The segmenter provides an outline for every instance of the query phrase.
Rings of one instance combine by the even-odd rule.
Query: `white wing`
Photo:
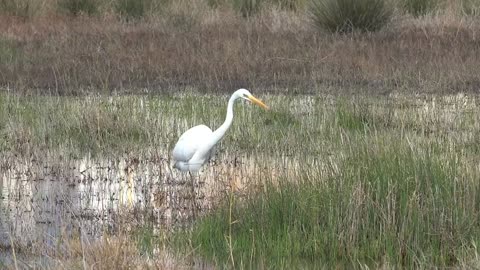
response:
[[[212,130],[208,127],[204,125],[199,125],[191,128],[181,135],[173,150],[172,156],[175,161],[188,162],[193,156],[203,142],[213,134]]]

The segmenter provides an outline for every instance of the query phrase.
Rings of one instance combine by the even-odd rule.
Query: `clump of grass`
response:
[[[10,64],[14,62],[15,62],[19,55],[19,51],[20,51],[19,47],[16,43],[16,42],[6,39],[2,38],[0,38],[0,64]]]
[[[275,125],[275,128],[287,129],[295,127],[299,125],[300,124],[298,119],[291,113],[287,111],[283,111],[277,110],[279,111],[268,111],[265,113],[265,117],[264,124],[267,125]]]
[[[85,268],[106,269],[174,269],[181,268],[183,263],[180,258],[176,258],[158,247],[155,256],[143,252],[139,248],[136,235],[141,235],[144,230],[139,230],[130,235],[123,232],[117,233],[117,235],[111,235],[105,234],[101,239],[87,240],[79,236],[72,236],[66,237],[66,241],[62,243],[65,247],[63,254],[59,252],[49,256],[51,260],[48,269],[62,269],[66,268],[71,269]],[[43,265],[36,262],[32,262],[33,268],[47,268]]]
[[[381,29],[390,19],[392,13],[385,0],[312,0],[310,7],[311,16],[315,25],[320,28],[328,30],[332,32],[351,32],[355,30],[366,31],[375,31]]]
[[[146,13],[147,5],[147,1],[149,0],[117,0],[115,6],[116,12],[128,20],[135,19],[139,19],[144,17]]]
[[[305,1],[301,0],[271,0],[271,2],[275,5],[279,6],[282,9],[296,11],[303,7],[305,3]]]
[[[151,257],[154,253],[154,249],[156,248],[160,241],[158,240],[158,236],[154,233],[154,229],[151,225],[149,226],[139,228],[133,232],[133,237],[135,240],[137,247],[137,248],[141,254],[145,254]]]
[[[117,13],[128,21],[131,20],[138,20],[143,18],[149,14],[152,13],[158,12],[163,10],[170,4],[170,0],[116,0],[115,9]]]
[[[224,4],[225,4],[226,0],[206,0],[207,5],[211,8],[215,8],[214,9],[219,7]]]
[[[82,14],[89,15],[94,15],[98,13],[99,9],[99,1],[93,0],[59,0],[58,3],[60,9],[67,12],[67,13],[72,15],[75,16]]]
[[[259,12],[261,8],[263,0],[232,0],[232,4],[234,9],[244,17],[247,18],[252,16]]]
[[[358,106],[344,103],[340,103],[337,108],[336,114],[336,118],[338,122],[338,126],[347,130],[357,130],[362,131],[369,127],[371,127],[375,124],[371,116],[368,111],[368,107],[364,106]]]
[[[423,16],[436,9],[439,3],[439,0],[401,0],[403,1],[402,5],[406,12],[413,15],[413,16],[418,17]]]
[[[462,0],[462,12],[465,14],[474,16],[478,16],[480,13],[480,1],[478,0]]]
[[[39,7],[39,2],[41,1],[29,0],[1,0],[0,3],[0,13],[26,18],[28,18],[34,16]]]

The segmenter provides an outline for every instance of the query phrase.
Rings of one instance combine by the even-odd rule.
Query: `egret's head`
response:
[[[251,102],[265,109],[269,109],[269,107],[263,103],[263,102],[256,98],[246,89],[240,89],[236,91],[235,94],[238,97],[242,98]]]

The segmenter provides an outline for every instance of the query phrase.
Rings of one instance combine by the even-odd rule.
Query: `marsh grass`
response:
[[[474,264],[480,230],[478,221],[480,200],[477,168],[479,123],[477,100],[465,95],[415,98],[399,96],[338,98],[323,96],[259,96],[272,108],[268,113],[250,104],[235,104],[235,122],[217,149],[217,160],[240,159],[234,174],[221,176],[215,181],[234,182],[236,177],[247,178],[242,190],[233,189],[218,198],[214,209],[187,229],[177,229],[176,233],[157,232],[148,224],[132,234],[134,246],[117,256],[131,252],[149,257],[159,248],[167,246],[189,258],[201,258],[222,267],[256,268],[263,267],[288,268],[294,266],[305,268],[367,266],[371,267],[394,266],[405,268],[456,266]],[[185,94],[154,96],[25,97],[3,93],[0,97],[0,145],[3,154],[12,153],[18,156],[40,155],[50,152],[60,153],[65,157],[93,153],[101,158],[131,151],[139,154],[144,149],[156,148],[161,153],[169,153],[179,135],[193,125],[206,124],[214,129],[224,121],[227,96]],[[121,247],[123,242],[108,242]]]
[[[476,0],[463,0],[461,4],[462,6],[462,11],[466,14],[470,15],[477,16],[480,14],[480,1]]]
[[[6,65],[11,64],[15,61],[17,61],[18,60],[20,51],[17,46],[16,42],[11,40],[0,38],[0,64]]]
[[[100,6],[103,2],[104,1],[88,0],[59,0],[58,5],[59,9],[63,11],[68,13],[70,15],[76,16],[81,14],[90,16],[98,14],[99,10],[100,10]]]
[[[419,17],[435,11],[436,8],[439,8],[443,1],[441,0],[403,0],[399,3],[405,11],[415,17]]]
[[[297,179],[283,179],[278,187],[269,187],[267,192],[262,192],[234,209],[233,248],[229,248],[225,238],[229,230],[228,216],[229,206],[225,205],[201,221],[188,237],[198,253],[212,259],[221,265],[230,262],[229,250],[233,250],[235,261],[253,269],[267,265],[277,268],[287,268],[293,265],[304,265],[312,268],[340,266],[351,267],[365,264],[374,267],[381,267],[382,263],[410,268],[428,265],[443,266],[455,265],[459,262],[456,252],[464,246],[473,248],[472,243],[478,243],[479,224],[476,216],[470,213],[478,213],[478,185],[459,174],[456,157],[450,157],[440,160],[433,153],[421,153],[404,144],[389,144],[390,138],[373,147],[368,142],[354,142],[358,147],[352,147],[339,173],[327,179],[318,179],[311,169],[301,168]]]
[[[297,11],[302,10],[305,6],[308,1],[302,0],[274,0],[269,2],[273,3],[272,4],[276,5],[282,9],[286,10]]]
[[[244,17],[248,18],[254,15],[259,12],[262,6],[263,2],[266,2],[263,0],[231,0],[233,8],[240,14]]]
[[[27,0],[2,0],[0,3],[0,14],[5,14],[9,15],[16,16],[26,19],[33,17],[38,11],[41,6],[41,1]]]
[[[149,16],[158,16],[160,13],[162,17],[165,15],[160,12],[167,9],[172,2],[169,0],[115,0],[115,4],[114,7],[119,16],[127,21],[137,21],[145,18]]]
[[[411,268],[432,266],[442,267],[462,264],[466,259],[461,249],[476,250],[480,228],[478,219],[480,200],[478,179],[479,173],[468,160],[477,156],[472,152],[466,153],[459,138],[461,122],[469,121],[470,110],[466,108],[455,119],[463,119],[454,124],[439,111],[434,112],[428,107],[401,109],[406,105],[399,101],[392,114],[389,100],[378,103],[368,100],[342,101],[318,114],[302,118],[295,124],[282,126],[288,130],[283,136],[275,137],[267,131],[264,139],[277,146],[277,152],[270,155],[287,154],[296,156],[301,166],[284,169],[293,173],[281,174],[274,181],[269,174],[258,173],[255,180],[264,183],[264,187],[253,194],[235,199],[234,205],[228,194],[217,210],[200,220],[190,233],[180,232],[172,242],[182,247],[186,241],[197,256],[203,256],[223,266],[246,268],[270,267],[287,269],[293,265],[316,269],[320,267],[376,267],[394,266]],[[430,132],[417,132],[418,127],[426,129]],[[476,123],[466,130],[476,129]],[[268,146],[260,144],[263,152]],[[294,146],[288,151],[286,145]],[[312,138],[305,134],[316,134]],[[425,117],[425,109],[430,117]],[[280,128],[272,128],[279,132]]]
[[[84,268],[107,269],[181,269],[185,268],[184,263],[181,258],[172,255],[165,250],[161,249],[156,246],[156,250],[149,248],[147,253],[145,248],[150,246],[143,246],[147,243],[142,241],[139,237],[148,237],[149,241],[155,238],[149,234],[148,229],[143,229],[133,234],[123,232],[116,235],[105,235],[100,239],[91,242],[80,238],[75,238],[67,239],[66,247],[62,255],[52,254],[47,265],[31,263],[33,265],[41,269],[63,269],[67,268],[72,269]]]
[[[127,152],[136,146],[146,143],[151,133],[138,121],[132,120],[127,109],[125,108],[126,104],[122,101],[114,103],[109,102],[108,99],[97,99],[93,97],[89,100],[81,100],[73,98],[37,97],[9,97],[2,99],[8,116],[2,119],[4,131],[8,136],[4,142],[5,150],[15,150],[26,151],[30,143],[45,149],[63,149],[67,153],[104,153],[118,150]],[[141,118],[148,118],[143,113]]]

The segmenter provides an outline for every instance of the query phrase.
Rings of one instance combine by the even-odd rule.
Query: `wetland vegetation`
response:
[[[432,98],[391,97],[351,98],[265,95],[272,110],[266,113],[246,104],[237,104],[234,126],[219,147],[213,173],[203,175],[206,181],[216,181],[225,187],[216,193],[216,205],[191,227],[171,231],[161,239],[155,236],[152,223],[139,224],[140,247],[152,253],[154,248],[168,246],[196,258],[201,256],[221,265],[255,268],[260,266],[285,267],[294,264],[312,266],[342,266],[362,264],[371,266],[400,265],[413,267],[429,265],[475,265],[478,230],[479,196],[478,138],[479,127],[477,98],[462,95]],[[68,159],[75,155],[86,155],[78,149],[89,148],[98,157],[103,159],[125,157],[125,150],[143,163],[150,148],[160,157],[167,158],[174,140],[183,129],[201,122],[216,127],[223,118],[226,96],[184,95],[177,97],[141,97],[137,96],[84,98],[48,97],[49,102],[38,102],[38,97],[8,97],[2,125],[9,126],[23,124],[22,131],[4,133],[2,147],[6,153],[19,153],[41,157],[45,155],[62,167],[62,159]],[[105,121],[91,118],[92,126],[82,124],[82,116],[96,113]],[[2,167],[6,169],[11,158],[4,157]],[[51,136],[55,133],[55,141],[45,140]],[[50,115],[62,115],[48,121]],[[20,147],[11,150],[11,144]],[[234,160],[238,165],[227,164]],[[114,114],[122,120],[114,120]],[[138,174],[139,178],[149,176]]]
[[[57,1],[43,0],[33,10],[29,0],[0,2],[0,125],[0,268],[80,269],[237,268],[388,268],[480,267],[477,247],[480,242],[480,151],[479,85],[480,43],[476,1],[372,1],[389,10],[381,15],[382,26],[365,29],[348,26],[337,17],[324,18],[338,27],[324,27],[311,18],[308,1]],[[194,125],[203,124],[215,129],[223,122],[229,94],[241,86],[250,90],[272,108],[267,112],[243,102],[236,103],[234,123],[217,148],[216,155],[196,181],[197,194],[190,194],[190,178],[171,169],[170,153],[179,135]],[[316,9],[332,8],[332,1],[317,1]],[[200,209],[199,218],[192,219],[192,207]]]

